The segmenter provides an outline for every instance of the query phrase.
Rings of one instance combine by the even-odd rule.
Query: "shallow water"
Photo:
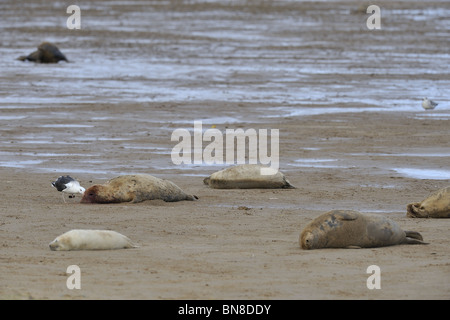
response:
[[[110,158],[120,153],[142,150],[132,162],[136,168],[149,166],[158,169],[173,167],[160,162],[150,165],[144,150],[167,157],[173,144],[168,138],[166,148],[154,149],[146,135],[152,137],[162,131],[171,132],[175,127],[164,127],[167,123],[190,128],[196,119],[210,125],[226,124],[236,126],[252,123],[275,123],[286,116],[292,118],[328,114],[331,122],[337,113],[402,112],[415,119],[450,120],[449,76],[450,54],[446,45],[450,34],[450,7],[447,1],[434,1],[424,5],[421,1],[413,1],[393,7],[382,6],[382,30],[370,31],[365,25],[368,14],[355,12],[359,5],[355,2],[327,1],[312,3],[297,1],[257,2],[249,1],[149,1],[95,1],[81,4],[82,19],[81,30],[67,30],[66,25],[65,2],[28,1],[20,4],[10,0],[0,3],[0,25],[5,31],[1,33],[0,122],[2,134],[0,166],[31,169],[40,171],[63,170],[74,172],[123,172],[121,165]],[[71,62],[43,65],[15,60],[18,56],[30,53],[44,40],[55,42]],[[251,116],[234,109],[216,109],[215,102],[252,105]],[[339,164],[318,162],[314,164],[295,160],[286,165],[291,167],[340,168]],[[431,112],[421,110],[421,99],[426,96],[438,102],[438,107]],[[98,143],[102,157],[82,152],[89,143]],[[115,122],[129,123],[130,132],[115,132]],[[10,153],[11,144],[24,145],[29,152]],[[188,105],[182,110],[189,116],[180,116],[180,108],[164,108],[174,102]],[[207,166],[186,166],[187,175],[198,174],[194,170],[211,168]],[[73,154],[57,151],[58,144],[73,146]],[[412,176],[434,179],[434,171],[426,171]],[[148,132],[132,131],[137,123],[149,127]],[[163,106],[151,112],[152,118],[144,111],[153,108],[155,103]],[[397,155],[433,157],[431,154],[403,154]],[[116,112],[119,105],[129,108],[129,112]],[[67,163],[56,163],[55,158],[67,157]],[[411,171],[397,170],[400,174],[411,175]],[[196,104],[207,106],[198,111]]]
[[[403,8],[382,11],[385,27],[378,31],[364,30],[365,15],[352,14],[352,3],[324,2],[314,7],[306,6],[296,1],[280,1],[266,8],[242,0],[220,6],[218,2],[202,6],[203,2],[184,1],[185,6],[175,7],[172,1],[150,3],[114,1],[98,1],[82,6],[82,30],[68,30],[63,26],[67,15],[59,13],[66,3],[58,2],[46,13],[46,2],[32,1],[36,15],[19,17],[12,13],[19,9],[11,1],[2,5],[2,25],[8,32],[2,33],[3,42],[1,68],[4,76],[12,75],[21,76],[23,80],[2,83],[2,88],[9,93],[2,96],[2,105],[32,104],[36,108],[45,103],[60,104],[82,102],[157,102],[199,100],[218,100],[273,103],[281,106],[277,111],[292,116],[312,114],[319,112],[333,113],[387,110],[396,111],[420,111],[420,100],[426,95],[440,102],[439,110],[450,110],[448,92],[450,84],[448,76],[438,80],[430,79],[434,75],[448,74],[449,54],[444,45],[440,51],[428,49],[425,42],[422,47],[415,40],[415,34],[406,30],[418,20],[434,21],[435,30],[425,36],[430,40],[448,40],[449,21],[450,11],[445,1],[434,2],[439,7],[419,10]],[[29,41],[36,36],[57,42],[72,62],[55,65],[38,65],[13,60],[19,55],[32,51],[40,40]],[[388,34],[401,40],[397,48],[386,46],[382,37]],[[346,33],[357,28],[361,30],[352,42],[339,43]],[[313,33],[329,29],[330,37],[316,38]],[[361,75],[366,77],[364,88],[360,88]],[[399,74],[413,76],[406,79],[398,79]],[[331,106],[318,109],[307,107],[316,106]],[[282,106],[296,105],[295,110]],[[47,31],[50,27],[55,28],[54,34]],[[323,79],[318,87],[313,82]],[[88,10],[96,10],[95,16]]]

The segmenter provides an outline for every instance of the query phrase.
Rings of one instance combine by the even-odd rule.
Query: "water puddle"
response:
[[[129,145],[124,145],[123,147],[124,149],[139,150],[145,150],[149,152],[149,154],[153,154],[170,155],[172,151],[172,149],[170,148],[156,147],[146,146],[137,145],[139,146]]]
[[[425,114],[416,114],[414,118],[418,120],[450,120],[450,113],[429,113]]]
[[[194,121],[201,121],[202,125],[206,125],[206,126],[210,125],[225,124],[230,124],[239,123],[243,122],[243,121],[233,117],[229,117],[223,116],[225,117],[215,117],[199,119],[186,120],[182,120],[172,121],[172,123],[183,123],[183,124],[187,123],[191,123],[193,127],[194,125]],[[191,129],[193,132],[193,128]]]
[[[450,170],[425,169],[407,168],[393,168],[393,170],[402,175],[407,177],[419,179],[444,180],[450,180]]]
[[[26,118],[26,116],[14,115],[7,116],[5,115],[1,116],[0,114],[0,120],[18,120]]]
[[[24,168],[33,167],[44,162],[43,160],[17,160],[13,161],[0,161],[0,167],[17,168]]]
[[[40,127],[47,128],[90,128],[94,127],[93,125],[89,125],[73,124],[45,124],[40,126]]]
[[[360,187],[365,188],[369,188],[386,189],[395,189],[399,187],[395,185],[390,185],[372,184],[361,184]]]
[[[340,161],[336,159],[298,159],[293,161],[295,162],[287,164],[290,166],[297,167],[323,168],[346,168],[343,166],[336,165],[332,164],[325,164],[328,163],[334,163]]]
[[[450,157],[450,152],[436,153],[429,153],[423,152],[425,153],[351,153],[348,155],[357,156],[371,156],[390,157]]]

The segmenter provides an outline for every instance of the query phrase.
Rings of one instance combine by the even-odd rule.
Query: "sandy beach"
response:
[[[25,9],[13,1],[2,2],[2,52],[0,82],[0,198],[0,299],[264,299],[435,299],[450,299],[450,219],[414,219],[406,217],[406,204],[424,200],[431,192],[450,185],[450,98],[449,53],[440,45],[449,35],[448,4],[443,1],[379,2],[382,12],[382,30],[366,30],[367,15],[357,1],[307,2],[238,1],[232,3],[189,1],[154,1],[150,2],[96,1],[81,4],[82,30],[67,30],[65,3],[56,2],[51,8],[42,0],[28,1]],[[225,135],[227,129],[279,130],[279,168],[297,189],[216,190],[203,184],[204,177],[231,164],[174,164],[170,154],[177,142],[170,139],[173,132],[181,128],[193,133],[194,121],[202,121],[203,131],[214,127]],[[399,223],[404,230],[419,231],[428,245],[401,245],[379,248],[302,250],[297,241],[302,228],[319,214],[336,208],[383,215]],[[66,173],[78,180],[85,188],[123,174],[146,173],[172,181],[199,200],[168,203],[160,200],[99,205],[80,204],[80,194],[64,203],[61,195],[50,183]],[[123,250],[58,252],[49,250],[48,243],[70,229],[106,229],[121,232],[141,247]],[[45,65],[14,60],[21,55],[31,53],[41,41],[55,42],[71,62]],[[381,290],[367,288],[368,266],[377,265],[381,271]],[[69,265],[78,265],[81,271],[81,289],[67,289]],[[440,103],[435,110],[422,110],[421,100],[426,96]]]

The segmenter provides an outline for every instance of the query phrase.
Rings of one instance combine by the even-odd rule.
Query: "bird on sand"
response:
[[[435,108],[435,107],[439,104],[425,97],[422,102],[422,107],[426,110],[431,110]]]
[[[85,190],[85,188],[81,187],[78,181],[71,177],[67,175],[68,176],[60,176],[57,180],[52,182],[52,186],[56,188],[58,192],[62,192],[63,200],[66,203],[64,196],[64,193],[70,194],[69,197],[74,197],[74,194],[84,194]]]

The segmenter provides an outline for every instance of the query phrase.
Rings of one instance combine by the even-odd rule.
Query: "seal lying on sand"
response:
[[[108,230],[92,230],[74,229],[59,236],[49,244],[50,249],[54,251],[86,250],[106,250],[128,248],[134,248],[138,247],[136,244],[132,243],[129,238],[117,232]]]
[[[62,60],[69,62],[67,59],[54,44],[47,42],[43,42],[38,46],[38,50],[32,53],[27,56],[22,56],[17,59],[22,61],[26,60],[39,63],[56,63]]]
[[[306,249],[333,248],[363,248],[388,246],[402,244],[426,244],[423,240],[422,236],[417,232],[411,231],[403,231],[397,223],[381,215],[376,215],[362,214],[356,211],[338,210],[333,210],[319,216],[306,226],[300,235],[299,240],[301,248]]]
[[[105,184],[92,186],[86,190],[80,203],[102,203],[141,202],[147,200],[161,199],[167,202],[172,202],[186,200],[193,200],[199,199],[195,196],[187,194],[171,181],[160,179],[147,174],[138,174],[134,175],[124,175],[112,179]]]
[[[433,193],[427,198],[421,202],[417,203],[412,203],[407,205],[407,216],[415,218],[450,218],[450,186],[439,190]]]
[[[267,189],[284,188],[294,188],[280,171],[264,166],[256,164],[242,164],[213,173],[211,176],[204,179],[203,182],[213,188],[220,189],[242,189],[263,188]]]

